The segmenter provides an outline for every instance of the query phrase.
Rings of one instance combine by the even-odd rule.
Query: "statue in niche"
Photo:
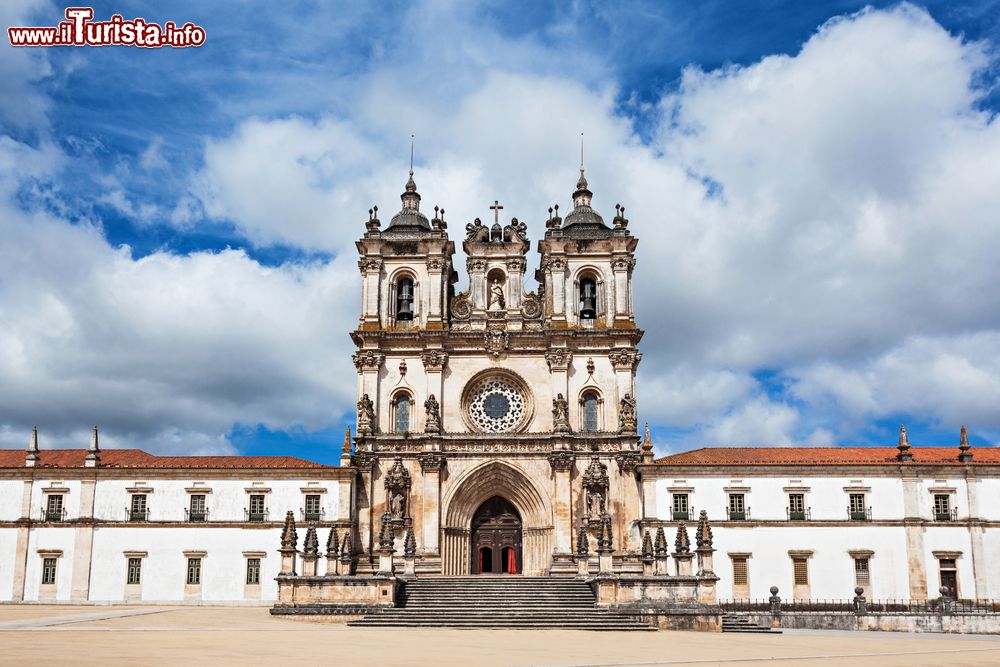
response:
[[[554,432],[566,432],[570,431],[568,417],[568,403],[561,392],[553,402],[553,410],[552,408]]]
[[[587,505],[588,515],[593,518],[602,517],[605,513],[605,499],[601,489],[597,488],[592,488],[587,490]]]
[[[494,280],[490,286],[490,293],[488,310],[494,311],[503,310],[505,307],[505,300],[502,286],[499,280]]]
[[[402,520],[405,515],[405,497],[401,491],[395,491],[390,498],[390,511],[392,519],[397,520]]]
[[[373,403],[366,392],[357,403],[358,416],[357,429],[358,433],[362,435],[370,435],[374,433],[375,415]]]
[[[439,404],[434,395],[430,394],[424,405],[426,414],[425,419],[425,433],[440,433],[440,409]]]
[[[628,393],[620,400],[619,417],[619,433],[637,433],[636,402]]]

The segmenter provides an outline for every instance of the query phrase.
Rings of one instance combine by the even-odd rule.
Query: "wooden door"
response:
[[[495,496],[481,505],[474,516],[472,524],[472,561],[470,571],[475,574],[516,574],[522,571],[522,526],[520,517],[513,505],[503,497]]]

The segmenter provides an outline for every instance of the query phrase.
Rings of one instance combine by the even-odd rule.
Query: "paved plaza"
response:
[[[320,664],[390,667],[394,665],[561,666],[631,665],[728,665],[777,663],[783,665],[1000,665],[1000,637],[792,631],[779,635],[739,635],[665,631],[649,632],[398,630],[351,628],[332,621],[270,617],[266,608],[200,607],[123,607],[0,605],[0,664],[37,664],[50,660],[77,665],[139,664],[150,665],[189,663],[212,664]]]

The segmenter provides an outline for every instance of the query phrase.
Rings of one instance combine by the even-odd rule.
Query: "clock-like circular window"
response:
[[[490,375],[473,383],[466,392],[466,414],[476,429],[485,432],[496,433],[516,430],[523,425],[528,415],[528,400],[522,387],[512,379],[502,375]]]

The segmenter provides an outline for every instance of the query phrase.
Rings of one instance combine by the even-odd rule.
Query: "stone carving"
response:
[[[288,550],[295,551],[297,548],[297,542],[298,540],[293,511],[287,511],[281,536],[281,547],[284,552]]]
[[[304,542],[303,554],[307,556],[318,556],[319,548],[318,535],[314,525],[310,525],[307,530]]]
[[[466,225],[466,240],[476,242],[488,242],[490,239],[490,233],[488,228],[483,224],[479,218],[475,218],[474,222]]]
[[[414,532],[411,526],[408,525],[404,540],[404,557],[412,559],[416,554],[416,544]]]
[[[452,317],[457,320],[467,320],[471,317],[473,309],[473,304],[467,293],[463,292],[453,297],[451,304],[451,309]]]
[[[384,360],[384,354],[369,350],[367,351],[355,353],[352,357],[354,364],[359,371],[366,369],[376,369],[380,368]]]
[[[572,468],[574,463],[575,457],[573,453],[568,451],[557,451],[549,454],[548,459],[553,470],[556,471],[569,472]]]
[[[524,271],[526,267],[526,263],[524,259],[515,258],[513,259],[508,259],[506,262],[506,266],[509,272],[514,273],[520,273]]]
[[[502,375],[492,375],[484,378],[474,385],[469,393],[467,413],[474,426],[483,432],[492,433],[512,431],[521,425],[526,415],[527,401],[521,389]]]
[[[586,527],[582,522],[579,526],[577,540],[577,547],[576,552],[578,556],[587,556],[589,553],[589,544]]]
[[[609,552],[613,551],[613,535],[611,518],[609,514],[604,514],[601,521],[601,537],[598,543],[598,550],[601,551]]]
[[[588,376],[593,376],[595,369],[595,365],[592,357],[587,359],[586,368]]]
[[[540,299],[534,292],[525,295],[521,306],[522,316],[526,319],[537,319],[541,317],[542,313],[542,303]]]
[[[639,454],[635,452],[621,452],[615,455],[615,459],[622,474],[634,474],[641,459]]]
[[[429,272],[440,272],[445,270],[447,265],[447,261],[443,259],[439,258],[430,258],[426,260],[426,265]]]
[[[637,434],[636,402],[627,392],[620,402],[619,415],[619,432],[629,434]]]
[[[661,525],[657,530],[655,541],[655,551],[657,557],[665,557],[668,552],[668,548],[664,530]]]
[[[435,452],[426,452],[419,455],[418,459],[420,463],[422,472],[426,473],[435,472],[439,472],[446,463],[446,458],[443,454]]]
[[[968,463],[973,460],[973,456],[967,434],[966,426],[962,425],[960,433],[960,440],[958,460],[963,463]]]
[[[503,240],[507,242],[514,241],[518,241],[522,242],[527,240],[527,225],[521,222],[520,223],[516,217],[512,219],[510,224],[504,227],[503,234]]]
[[[402,522],[407,515],[407,496],[411,486],[411,478],[409,473],[403,465],[401,457],[396,457],[392,466],[386,475],[384,483],[389,504],[389,516],[392,521]]]
[[[641,353],[634,349],[627,348],[613,351],[609,354],[609,358],[616,370],[635,369],[642,357]]]
[[[332,527],[330,530],[326,546],[326,558],[329,560],[336,560],[339,554],[340,546],[338,533],[336,527]]]
[[[601,463],[598,457],[594,456],[584,475],[582,484],[585,492],[587,515],[594,520],[606,516],[606,501],[609,484],[607,466]]]
[[[509,345],[509,335],[504,329],[492,329],[485,332],[484,336],[485,350],[495,358],[499,358],[502,353],[508,349]]]
[[[371,473],[378,460],[378,456],[372,452],[360,451],[356,451],[354,458],[354,465],[364,472]]]
[[[696,532],[696,544],[697,550],[702,551],[706,550],[711,551],[713,548],[713,537],[706,510],[702,510],[699,516],[699,520]]]
[[[505,309],[505,299],[502,286],[499,280],[496,280],[491,283],[490,288],[489,301],[488,310],[495,311]]]
[[[424,404],[425,410],[425,433],[440,433],[441,429],[440,424],[440,406],[434,395],[430,394]]]
[[[448,353],[438,350],[426,350],[421,353],[421,360],[423,365],[426,370],[442,371],[447,363],[448,357]]]
[[[352,546],[350,530],[347,530],[344,535],[340,551],[340,559],[342,564],[350,565],[352,558]],[[343,574],[349,574],[348,569],[350,568],[343,568]]]
[[[559,257],[546,257],[541,263],[541,267],[543,271],[563,271],[566,267],[566,259]]]
[[[556,370],[563,371],[567,370],[569,364],[572,359],[572,352],[565,348],[550,348],[545,354],[545,358],[551,372]]]
[[[617,257],[612,260],[612,268],[618,271],[631,270],[635,265],[635,259],[632,257]]]
[[[357,403],[357,431],[358,435],[371,435],[375,432],[376,418],[373,403],[366,392]]]
[[[485,271],[487,267],[487,263],[484,259],[479,259],[469,258],[467,261],[467,272],[471,274],[472,273],[481,273]]]
[[[399,372],[401,377],[405,377],[406,374],[408,369],[407,366],[405,359],[400,361],[399,368]]]
[[[678,526],[675,541],[675,553],[685,554],[690,552],[690,542],[684,522],[682,520]]]
[[[566,433],[570,432],[568,403],[560,392],[555,400],[553,398],[553,407],[552,411],[553,417],[553,428],[555,433]]]
[[[394,546],[395,536],[391,515],[387,512],[381,515],[381,523],[379,535],[379,546],[381,550],[385,550],[394,551]]]
[[[642,561],[645,563],[649,563],[653,562],[654,558],[653,544],[650,533],[647,529],[644,533],[642,545]]]
[[[381,258],[373,257],[360,259],[358,262],[358,266],[362,273],[373,273],[378,272],[382,269],[383,262]]]

